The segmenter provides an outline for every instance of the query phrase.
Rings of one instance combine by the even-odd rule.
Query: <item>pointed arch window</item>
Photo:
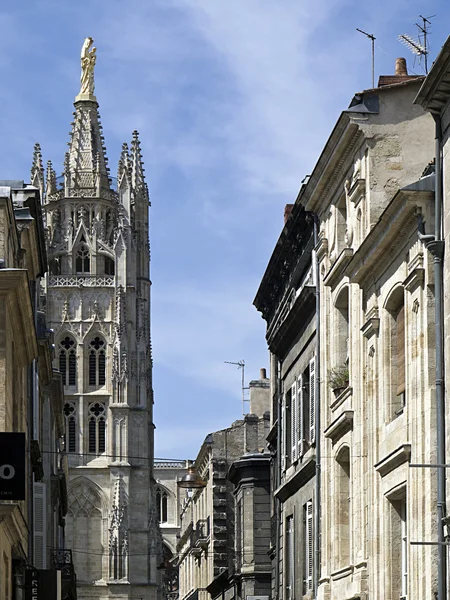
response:
[[[114,260],[109,257],[105,257],[104,262],[104,269],[105,275],[114,275],[115,273],[115,265]]]
[[[105,452],[106,446],[106,413],[104,404],[96,402],[89,405],[89,416],[88,431],[89,439],[88,441],[89,453],[98,454]]]
[[[75,264],[76,262],[76,273],[90,273],[90,253],[88,248],[85,243],[81,243],[78,247],[76,251]]]
[[[106,353],[104,340],[98,336],[97,336],[89,342],[89,386],[101,386],[105,385],[106,379]]]
[[[59,370],[62,375],[63,385],[76,386],[76,347],[75,340],[70,336],[66,336],[60,341],[58,350]]]
[[[65,450],[70,453],[71,452],[76,452],[76,410],[74,404],[70,402],[66,402],[64,406],[65,424]]]
[[[168,522],[168,493],[165,489],[160,486],[157,486],[156,491],[156,503],[158,518],[160,523],[164,523]]]

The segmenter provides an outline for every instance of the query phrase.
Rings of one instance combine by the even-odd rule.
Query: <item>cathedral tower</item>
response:
[[[55,331],[56,361],[65,385],[66,450],[70,463],[69,510],[66,525],[66,546],[72,549],[78,582],[78,598],[157,598],[157,568],[161,547],[154,500],[153,477],[152,363],[150,329],[150,308],[148,190],[146,186],[138,133],[134,131],[130,147],[123,145],[116,179],[110,176],[94,87],[94,68],[96,52],[91,38],[86,38],[81,55],[82,72],[80,93],[75,99],[75,111],[63,176],[58,179],[50,161],[46,169],[44,211],[46,217],[49,263],[46,303],[49,324]],[[38,147],[33,162],[32,179],[44,188],[42,161]]]

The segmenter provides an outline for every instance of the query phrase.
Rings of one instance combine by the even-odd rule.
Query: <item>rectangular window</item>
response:
[[[289,515],[286,520],[285,543],[285,596],[286,600],[292,600],[294,597],[294,560],[295,556],[294,554],[295,550],[294,537],[294,519],[293,515]]]
[[[299,435],[299,423],[300,419],[299,410],[299,406],[297,394],[297,382],[294,382],[294,384],[291,388],[290,392],[291,402],[291,458],[292,462],[296,461],[298,457]]]
[[[400,507],[401,533],[401,597],[406,597],[408,592],[408,550],[407,527],[407,511],[406,500],[401,503]]]
[[[285,395],[282,411],[282,470],[284,470],[290,466],[291,462],[292,431],[291,422],[292,398],[292,393],[290,388]]]

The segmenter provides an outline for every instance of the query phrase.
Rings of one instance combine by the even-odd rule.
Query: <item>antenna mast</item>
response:
[[[245,386],[245,362],[243,359],[237,362],[228,361],[224,361],[224,363],[229,364],[236,365],[240,370],[241,368],[242,380],[242,405],[243,415],[245,415],[246,414],[245,409],[245,400],[246,402],[245,394],[245,390],[247,389]]]
[[[368,38],[371,40],[372,52],[372,89],[374,89],[374,76],[375,78],[374,69],[374,65],[375,51],[374,44],[376,39],[374,35],[372,34],[367,33],[364,31],[358,28],[356,28],[357,31],[363,34]]]
[[[398,40],[402,43],[414,54],[419,57],[419,63],[423,56],[424,58],[424,66],[425,74],[428,74],[428,57],[429,49],[428,45],[429,27],[431,24],[430,19],[436,15],[426,17],[419,15],[422,20],[423,24],[415,23],[420,32],[417,39],[407,34],[402,34],[398,36]],[[421,35],[422,33],[423,40],[421,40]]]

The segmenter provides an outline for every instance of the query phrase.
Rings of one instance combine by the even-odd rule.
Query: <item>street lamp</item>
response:
[[[200,489],[206,487],[206,482],[202,479],[198,473],[196,468],[194,465],[190,465],[187,470],[187,473],[181,479],[177,481],[177,486],[181,488],[188,489]]]

